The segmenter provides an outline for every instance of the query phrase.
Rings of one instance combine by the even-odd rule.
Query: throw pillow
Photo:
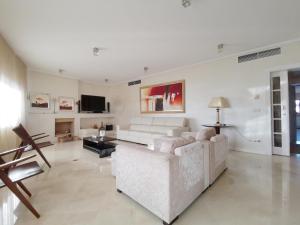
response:
[[[160,152],[169,153],[169,154],[173,154],[175,153],[175,149],[182,146],[192,143],[196,141],[195,138],[191,137],[185,138],[181,137],[178,137],[171,140],[164,140],[161,144],[160,148]]]
[[[213,128],[205,128],[203,129],[197,133],[196,138],[196,140],[201,141],[206,140],[210,140],[211,138],[212,137],[216,135],[215,129]]]

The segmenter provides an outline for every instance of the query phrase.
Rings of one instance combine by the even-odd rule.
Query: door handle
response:
[[[282,115],[285,116],[286,116],[286,106],[284,105],[282,105]]]

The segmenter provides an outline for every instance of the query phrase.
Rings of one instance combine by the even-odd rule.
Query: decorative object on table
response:
[[[185,80],[180,80],[182,81],[177,81],[159,84],[149,86],[141,87],[140,90],[140,109],[141,113],[185,113]]]
[[[113,129],[113,125],[111,124],[106,124],[105,129],[106,127],[106,131],[112,131]]]
[[[50,107],[50,96],[49,94],[39,93],[31,93],[30,96],[30,104],[32,108],[49,109]]]
[[[229,108],[230,106],[228,101],[223,97],[216,97],[212,98],[208,105],[209,108],[216,108],[217,116],[216,126],[217,125],[221,124],[220,123],[220,109],[223,108]]]
[[[102,121],[101,123],[101,127],[99,129],[99,134],[100,138],[102,138],[103,139],[105,135],[105,131],[106,131],[104,126]]]
[[[60,97],[58,98],[58,102],[59,110],[62,111],[74,111],[74,107],[75,103],[74,98],[68,97]]]

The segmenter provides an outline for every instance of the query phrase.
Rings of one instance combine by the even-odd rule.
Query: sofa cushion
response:
[[[179,127],[163,126],[155,126],[145,125],[133,124],[135,125],[130,125],[130,126],[129,130],[132,131],[136,131],[149,132],[153,132],[163,134],[167,134],[170,130],[178,128]]]
[[[143,131],[147,132],[148,131],[150,132],[152,128],[152,126],[148,125],[133,124],[132,126],[131,124],[129,130],[136,131]]]
[[[167,126],[168,127],[164,126],[151,126],[151,131],[154,132],[167,134],[170,130],[178,128],[179,127],[175,127]]]
[[[166,118],[162,117],[153,117],[152,125],[157,126],[165,126],[165,124]]]
[[[185,118],[177,117],[154,117],[153,116],[152,125],[157,126],[166,126],[181,127],[185,127],[186,125],[186,120]]]
[[[131,119],[130,124],[143,125],[152,125],[152,122],[153,118],[151,117],[135,117]]]
[[[163,125],[168,126],[184,127],[186,126],[186,120],[185,118],[175,117],[167,117],[169,118],[165,118],[165,124]]]
[[[186,138],[180,137],[171,137],[171,138],[163,140],[160,147],[160,152],[169,153],[169,154],[173,154],[175,153],[175,149],[182,146],[187,145],[191,143],[195,142],[195,138],[191,137]]]
[[[216,135],[216,132],[214,128],[205,128],[203,129],[197,133],[196,138],[196,140],[201,141],[205,140],[209,140],[214,136]]]

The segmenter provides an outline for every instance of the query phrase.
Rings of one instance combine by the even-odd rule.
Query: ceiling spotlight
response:
[[[191,4],[191,0],[182,0],[182,6],[186,8],[190,6]]]
[[[222,53],[224,49],[224,45],[225,44],[221,43],[217,45],[218,53]]]
[[[99,56],[100,54],[104,49],[102,48],[94,47],[93,50],[93,55],[95,56]]]

